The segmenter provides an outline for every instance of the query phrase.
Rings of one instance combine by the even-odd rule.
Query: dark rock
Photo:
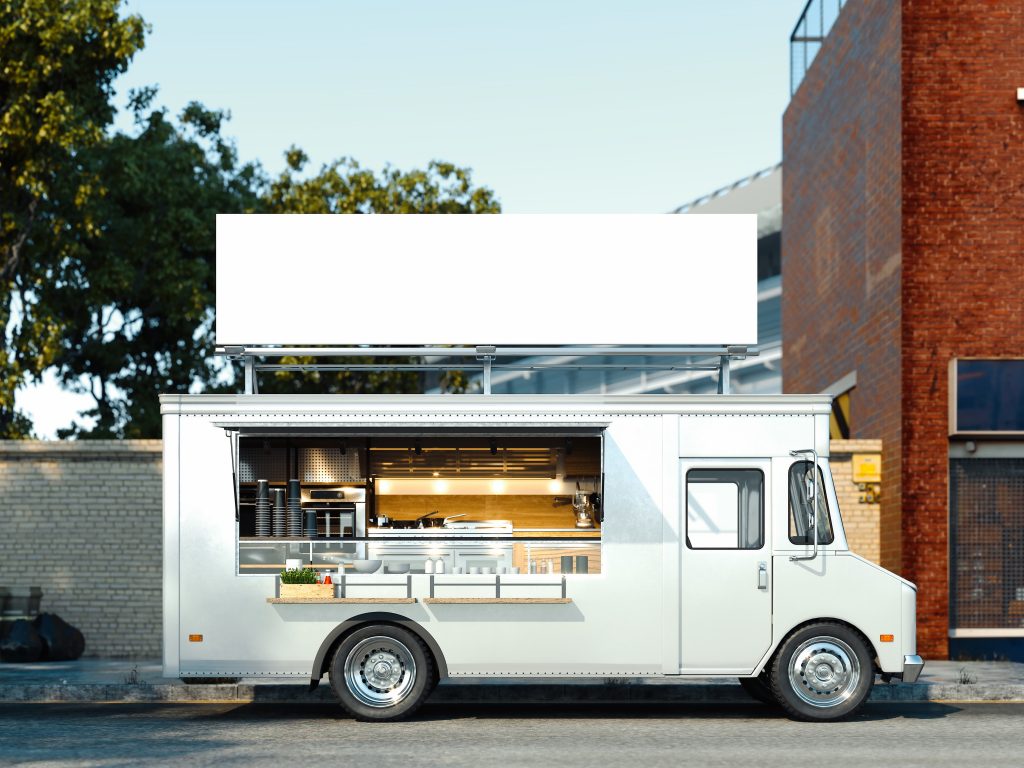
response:
[[[74,660],[81,656],[85,648],[85,640],[83,634],[76,628],[65,621],[55,614],[49,613],[42,613],[34,621],[36,629],[43,645],[43,660],[55,661]]]
[[[38,661],[43,655],[43,643],[32,622],[22,619],[11,623],[6,635],[0,643],[0,660],[10,663],[24,663]]]

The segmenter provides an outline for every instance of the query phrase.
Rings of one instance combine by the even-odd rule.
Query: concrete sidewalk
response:
[[[310,692],[304,682],[253,678],[229,684],[184,684],[181,680],[162,678],[159,661],[83,659],[78,661],[26,664],[0,664],[0,702],[246,702],[274,702],[321,703],[334,701],[326,677],[317,690]],[[558,703],[581,702],[622,703],[751,702],[734,679],[690,678],[554,680],[548,678],[501,680],[469,678],[442,683],[430,699],[439,703]],[[871,701],[952,702],[1024,701],[1024,663],[930,661],[918,682],[913,685],[876,683],[871,695]]]

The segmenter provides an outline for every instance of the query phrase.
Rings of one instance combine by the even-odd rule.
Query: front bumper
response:
[[[917,681],[925,664],[924,660],[918,655],[905,655],[903,665],[902,680],[906,683],[913,683]]]

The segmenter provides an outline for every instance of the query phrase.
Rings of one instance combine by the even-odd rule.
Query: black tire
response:
[[[860,633],[845,625],[834,622],[818,622],[797,629],[782,643],[770,667],[771,688],[778,703],[791,718],[806,721],[831,721],[853,716],[866,702],[874,681],[873,657],[866,641]]]
[[[762,672],[758,677],[744,677],[738,678],[740,684],[744,691],[754,699],[762,703],[772,706],[777,706],[778,703],[771,688],[769,678],[766,672]]]
[[[381,624],[361,627],[344,638],[336,647],[329,670],[331,688],[345,710],[358,720],[377,722],[393,721],[409,717],[420,707],[432,691],[436,682],[435,662],[429,650],[415,633],[397,625]]]

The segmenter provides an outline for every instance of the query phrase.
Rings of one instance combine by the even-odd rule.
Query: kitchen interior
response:
[[[297,563],[337,575],[380,574],[512,575],[517,574],[599,574],[601,569],[602,482],[602,439],[599,432],[522,434],[497,432],[461,434],[424,432],[415,434],[243,435],[238,438],[235,467],[238,508],[238,568],[240,574],[273,574]]]

